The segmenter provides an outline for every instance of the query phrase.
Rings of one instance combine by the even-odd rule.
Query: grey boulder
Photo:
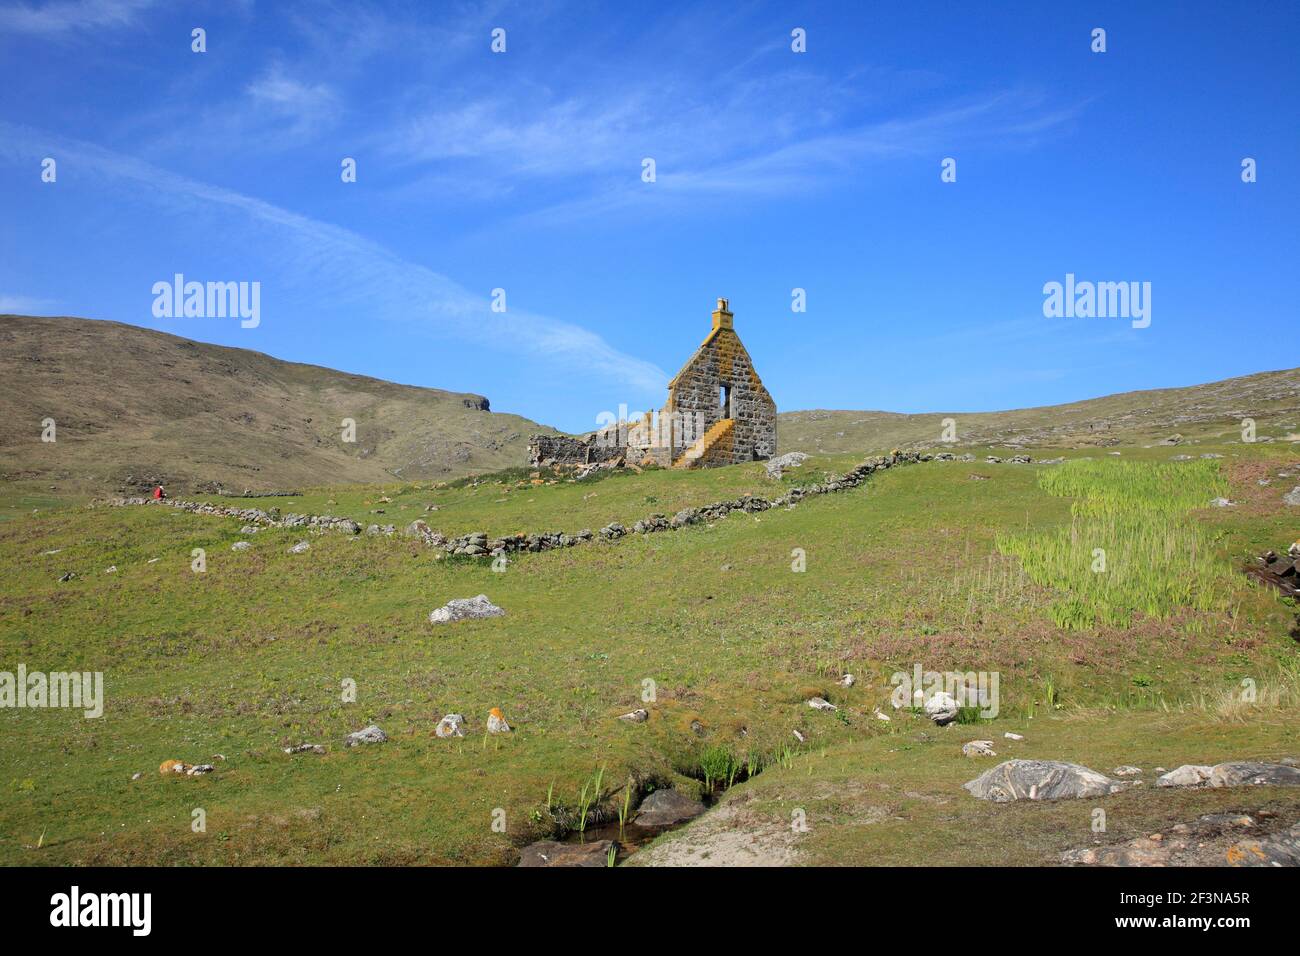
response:
[[[1283,786],[1300,786],[1300,768],[1278,764],[1246,761],[1221,763],[1213,767],[1209,777],[1209,784],[1213,787],[1226,787],[1264,785]]]
[[[481,594],[471,599],[453,599],[444,606],[433,611],[430,615],[430,622],[435,624],[500,616],[506,614],[503,609],[492,604],[486,595]]]
[[[459,714],[446,714],[439,722],[435,728],[435,733],[438,738],[462,737],[466,735],[464,727],[464,717]]]
[[[1156,781],[1156,787],[1174,787],[1201,786],[1208,781],[1213,768],[1203,765],[1183,765],[1158,777]]]
[[[767,476],[774,479],[779,479],[783,477],[784,469],[801,466],[808,456],[805,452],[791,452],[769,460],[765,467]]]
[[[945,691],[937,691],[923,705],[924,712],[938,725],[945,725],[955,720],[959,712],[959,706],[957,700],[949,693]]]
[[[554,841],[539,841],[523,848],[518,867],[606,867],[608,863],[608,852],[614,844],[611,840],[598,840],[588,843],[565,843]]]
[[[1003,762],[962,786],[976,797],[1000,803],[1024,799],[1033,800],[1048,800],[1097,797],[1109,795],[1125,788],[1131,784],[1114,780],[1088,768],[1069,762],[1013,759]]]
[[[1280,763],[1271,763],[1252,761],[1224,762],[1215,766],[1193,765],[1184,765],[1159,777],[1155,783],[1160,787],[1193,787],[1208,786],[1218,788],[1261,785],[1284,786],[1300,786],[1300,768]]]
[[[699,800],[690,798],[676,789],[655,790],[643,800],[633,823],[643,827],[667,827],[693,819],[704,812],[705,807]]]
[[[345,746],[350,747],[361,744],[380,743],[387,741],[387,735],[376,725],[372,725],[348,735],[345,739]]]

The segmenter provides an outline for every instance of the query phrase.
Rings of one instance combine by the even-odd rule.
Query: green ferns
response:
[[[1136,613],[1163,619],[1182,607],[1204,612],[1226,606],[1225,581],[1205,531],[1186,514],[1223,494],[1226,485],[1214,460],[1201,460],[1180,464],[1088,460],[1071,461],[1041,474],[1038,484],[1051,495],[1075,498],[1070,525],[1042,532],[998,534],[998,550],[1017,557],[1034,582],[1067,593],[1050,609],[1054,622],[1063,629],[1084,629],[1099,625],[1126,627]]]

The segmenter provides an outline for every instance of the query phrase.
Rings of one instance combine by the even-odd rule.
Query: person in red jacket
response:
[[[165,497],[165,493],[161,485],[157,485],[154,490],[152,497],[156,500],[160,500]]]

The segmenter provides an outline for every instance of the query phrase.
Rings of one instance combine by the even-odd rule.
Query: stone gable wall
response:
[[[724,327],[715,330],[673,381],[665,411],[702,414],[706,431],[728,416],[734,421],[729,440],[719,444],[730,446],[712,448],[698,464],[705,465],[729,464],[770,458],[776,454],[776,406],[754,369],[749,355],[733,329]],[[721,390],[726,385],[730,390],[728,411],[721,407]]]

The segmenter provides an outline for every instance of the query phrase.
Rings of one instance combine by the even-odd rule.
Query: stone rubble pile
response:
[[[1256,562],[1246,569],[1246,573],[1274,587],[1289,596],[1300,596],[1300,542],[1293,544],[1286,556],[1281,556],[1270,550],[1259,556]]]

